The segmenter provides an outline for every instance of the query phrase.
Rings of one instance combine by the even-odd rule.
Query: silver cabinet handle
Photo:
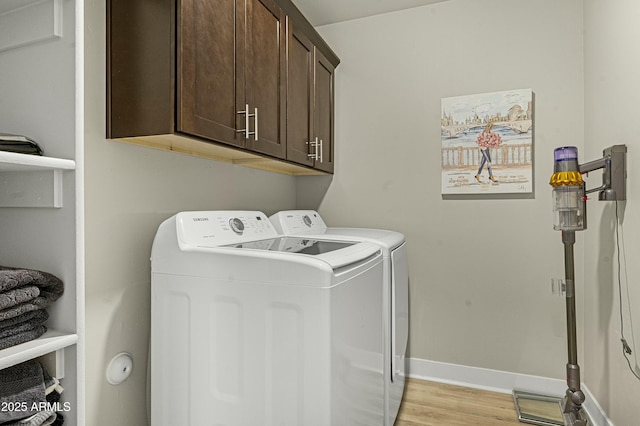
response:
[[[254,114],[249,114],[249,105],[245,103],[245,109],[242,111],[237,111],[237,114],[245,114],[245,129],[236,130],[237,133],[245,132],[245,139],[248,139],[250,135],[254,135],[254,138],[257,142],[258,138],[258,134],[257,125],[258,125],[257,118],[257,108],[254,108]],[[254,117],[255,129],[254,133],[249,131],[249,121],[250,117]]]
[[[320,139],[320,148],[319,146],[320,152],[320,163],[323,163],[323,141],[324,140]]]
[[[255,141],[258,141],[258,109],[259,108],[255,107],[253,117],[254,115],[254,133],[253,131]]]
[[[235,131],[238,133],[244,132],[245,134],[245,139],[248,139],[249,135],[249,119],[248,108],[249,108],[248,104],[245,104],[245,109],[241,111],[237,111],[237,114],[245,114],[245,129],[240,129]]]
[[[306,144],[313,148],[314,148],[314,153],[311,153],[307,154],[307,157],[313,159],[317,161],[319,158],[319,148],[320,144],[318,141],[318,137],[316,137],[314,141],[307,141]]]

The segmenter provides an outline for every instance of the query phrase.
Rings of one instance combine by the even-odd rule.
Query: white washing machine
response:
[[[327,227],[320,215],[314,210],[293,210],[280,212],[270,217],[271,222],[279,233],[285,235],[301,235],[327,238],[328,237],[372,242],[380,245],[383,253],[383,307],[385,348],[384,387],[385,425],[392,426],[396,419],[404,391],[406,371],[405,360],[408,338],[409,318],[408,285],[408,262],[405,236],[398,232],[376,229]]]
[[[280,236],[263,213],[252,211],[181,212],[161,224],[154,239],[151,260],[151,424],[158,426],[190,425],[281,426],[380,425],[383,421],[383,387],[382,274],[383,262],[380,247],[371,243],[317,238]]]

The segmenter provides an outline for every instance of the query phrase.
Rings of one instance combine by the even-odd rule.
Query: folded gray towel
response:
[[[0,321],[15,317],[30,311],[46,308],[59,298],[63,294],[64,288],[64,284],[60,279],[49,273],[35,270],[18,268],[12,268],[0,266],[0,291],[5,297],[0,299]],[[36,287],[39,293],[36,296],[32,287]]]
[[[7,310],[23,303],[32,301],[36,299],[40,294],[39,288],[35,286],[26,286],[17,288],[0,293],[0,312]]]
[[[19,268],[0,266],[0,292],[4,292],[8,290],[29,285],[34,285],[41,288],[49,288],[55,291],[61,292],[63,285],[61,280],[52,274],[45,272],[31,269]]]
[[[16,325],[12,327],[6,328],[0,331],[0,348],[4,339],[9,337],[14,336],[25,333],[44,325],[44,324],[36,322],[25,322]]]
[[[30,417],[13,422],[3,423],[2,426],[46,426],[54,424],[57,418],[57,414],[53,411],[42,411],[37,413]]]
[[[22,331],[16,334],[5,337],[0,340],[0,350],[4,349],[36,339],[43,335],[47,330],[46,326],[40,325],[30,329]]]
[[[26,322],[33,323],[42,324],[50,317],[47,311],[43,309],[39,309],[41,310],[30,311],[12,318],[7,319],[0,322],[0,334],[4,329],[12,328],[19,324],[26,323]]]
[[[41,336],[47,330],[43,323],[49,318],[48,313],[44,310],[28,312],[17,317],[12,318],[5,321],[0,321],[0,349],[6,348],[35,339]],[[17,319],[22,319],[22,322],[17,322]]]
[[[14,421],[23,418],[31,416],[37,413],[37,410],[32,410],[37,404],[46,400],[42,366],[37,362],[32,360],[24,363],[9,367],[0,371],[0,399],[6,408],[14,408],[5,410],[0,409],[0,422]]]

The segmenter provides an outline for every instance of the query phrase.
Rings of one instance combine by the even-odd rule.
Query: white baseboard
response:
[[[595,398],[588,388],[585,384],[581,384],[581,388],[585,394],[586,400],[583,405],[586,411],[594,425],[599,426],[615,426],[613,422],[609,419],[605,412]]]
[[[511,394],[514,389],[540,394],[560,397],[564,396],[567,386],[564,380],[508,372],[446,363],[413,358],[408,358],[408,377],[504,393]],[[580,385],[586,396],[586,400],[583,406],[595,426],[614,426],[586,386]]]

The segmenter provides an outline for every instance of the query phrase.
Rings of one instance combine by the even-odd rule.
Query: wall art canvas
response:
[[[482,194],[531,193],[533,189],[533,95],[531,88],[446,98],[441,102],[441,152],[442,194]]]

